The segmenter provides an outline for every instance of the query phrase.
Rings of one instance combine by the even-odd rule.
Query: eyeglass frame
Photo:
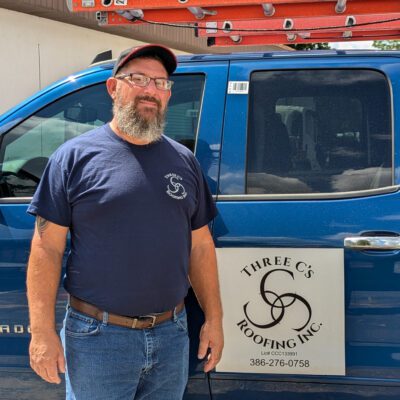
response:
[[[153,80],[157,89],[165,92],[171,90],[172,87],[174,83],[172,80],[165,78],[153,78],[148,76],[144,74],[138,73],[132,72],[134,73],[124,73],[114,77],[117,79],[124,79],[129,77],[129,81],[136,86],[141,87],[145,87],[149,86],[150,82]],[[137,75],[146,78],[146,82],[143,86],[136,83],[132,81],[132,77],[133,75]],[[168,82],[170,86],[168,89],[163,89],[157,86],[157,81],[161,81],[160,80],[164,82]]]

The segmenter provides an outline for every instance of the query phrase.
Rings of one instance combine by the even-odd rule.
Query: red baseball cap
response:
[[[171,75],[175,70],[177,66],[177,60],[174,54],[171,50],[164,46],[156,44],[147,44],[140,46],[131,48],[126,50],[121,53],[116,62],[113,69],[112,76],[115,76],[120,69],[126,64],[133,59],[140,57],[146,56],[150,56],[154,55],[160,58],[168,74]]]

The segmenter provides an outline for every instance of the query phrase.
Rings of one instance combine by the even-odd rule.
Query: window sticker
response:
[[[225,345],[222,359],[217,367],[217,372],[231,372],[324,375],[345,375],[344,292],[344,256],[343,249],[238,248],[224,248],[217,251],[222,300],[224,312]]]
[[[229,81],[228,86],[228,94],[248,94],[249,90],[249,82],[247,81]]]

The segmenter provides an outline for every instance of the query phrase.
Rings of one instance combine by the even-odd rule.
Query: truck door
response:
[[[33,374],[29,367],[28,347],[30,336],[25,284],[26,270],[34,218],[25,212],[36,188],[49,157],[62,143],[112,119],[112,105],[104,83],[112,71],[102,68],[100,72],[75,79],[70,79],[62,85],[52,88],[15,112],[1,125],[0,170],[0,373],[2,377],[0,388],[0,398],[14,398],[16,387],[32,400],[63,396],[64,387],[49,385]],[[227,61],[182,63],[173,77],[174,84],[167,115],[166,134],[194,151],[204,171],[212,192],[216,196],[227,74]],[[186,395],[188,399],[209,399],[208,381],[197,358],[198,335],[203,316],[192,293],[187,300],[190,318],[189,328],[192,342],[191,348],[190,381]],[[67,296],[61,288],[56,308],[57,330],[61,330]]]
[[[222,150],[218,204],[219,214],[214,225],[214,235],[218,253],[226,344],[221,362],[211,377],[212,399],[267,399],[298,398],[341,400],[350,398],[394,399],[400,396],[400,309],[399,202],[398,145],[394,138],[399,132],[392,111],[399,112],[398,65],[392,58],[320,57],[291,56],[231,62]]]
[[[29,367],[28,345],[30,338],[30,333],[26,292],[26,268],[34,222],[34,218],[25,212],[50,155],[65,141],[108,121],[111,116],[111,104],[104,83],[109,71],[104,71],[96,75],[75,80],[53,88],[18,110],[2,127],[0,154],[0,341],[0,371],[1,377],[0,398],[24,398],[29,397],[35,400],[65,396],[63,385],[49,385],[34,374]],[[65,291],[60,290],[56,305],[57,330],[61,329],[67,297]]]

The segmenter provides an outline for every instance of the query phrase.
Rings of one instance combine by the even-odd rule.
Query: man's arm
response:
[[[30,317],[31,339],[29,351],[31,366],[35,372],[45,380],[51,383],[61,383],[59,372],[65,372],[65,364],[62,345],[56,330],[55,317],[55,307],[62,266],[62,260],[65,249],[68,228],[50,222],[37,215],[34,234],[32,241],[27,273],[27,291]]]
[[[222,310],[219,287],[218,275],[215,250],[213,240],[207,225],[199,229],[192,231],[192,245],[190,261],[189,278],[193,289],[200,305],[205,315],[205,322],[200,333],[200,341],[198,355],[200,359],[204,358],[207,354],[208,349],[210,349],[210,353],[204,367],[204,372],[208,372],[214,368],[221,358],[223,346]]]

